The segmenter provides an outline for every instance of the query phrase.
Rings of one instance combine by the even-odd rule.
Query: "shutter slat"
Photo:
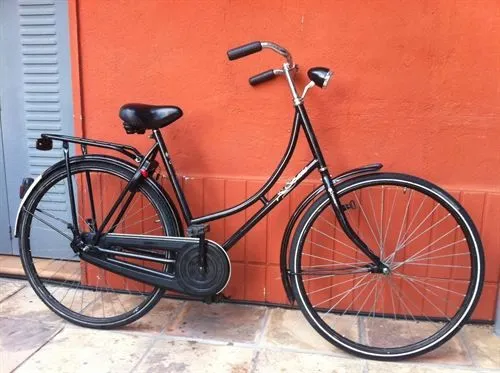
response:
[[[46,27],[26,26],[21,28],[21,35],[23,36],[27,35],[31,36],[36,35],[41,35],[39,36],[45,35],[56,36],[56,31],[55,27]]]
[[[23,16],[21,22],[20,20],[20,24],[23,26],[28,26],[32,25],[35,26],[53,26],[57,23],[54,17],[29,17]]]
[[[49,46],[37,44],[38,45],[27,45],[22,48],[22,54],[26,56],[37,55],[45,56],[48,55],[48,56],[57,55],[58,51],[57,47],[55,46]]]
[[[43,95],[34,93],[33,94],[25,96],[25,102],[32,103],[53,103],[60,102],[60,99],[58,95],[54,95],[44,94]]]
[[[22,58],[22,61],[24,65],[57,65],[57,56],[44,57],[32,56],[26,56]]]
[[[45,16],[50,15],[54,16],[55,15],[55,11],[54,7],[50,7],[38,6],[31,6],[27,7],[20,3],[21,7],[19,14],[22,16]]]
[[[36,6],[43,5],[50,5],[54,6],[55,5],[55,1],[53,0],[19,0],[19,2],[18,2],[21,8],[26,7]],[[55,9],[56,8],[52,7],[54,10],[55,12]]]
[[[58,74],[59,70],[57,65],[45,65],[41,66],[35,65],[31,65],[23,68],[23,72],[25,75],[34,74],[41,74],[39,75],[46,74]]]

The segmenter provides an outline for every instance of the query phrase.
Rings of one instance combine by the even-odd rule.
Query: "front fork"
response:
[[[377,272],[384,273],[384,270],[387,270],[386,266],[380,259],[357,234],[353,229],[347,219],[342,208],[340,201],[335,191],[333,183],[317,140],[303,103],[299,103],[296,107],[301,119],[301,123],[310,147],[313,154],[318,161],[318,165],[322,180],[329,197],[334,213],[343,230],[349,238],[373,263],[372,271]]]
[[[373,262],[374,266],[372,269],[373,272],[377,272],[383,273],[386,266],[380,259],[366,244],[353,229],[348,220],[345,214],[339,199],[334,189],[333,183],[326,167],[320,170],[321,176],[335,215],[345,233],[354,244]]]

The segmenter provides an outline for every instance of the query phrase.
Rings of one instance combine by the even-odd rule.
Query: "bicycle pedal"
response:
[[[208,224],[194,224],[189,226],[186,230],[187,236],[190,237],[199,237],[210,231],[210,225]]]

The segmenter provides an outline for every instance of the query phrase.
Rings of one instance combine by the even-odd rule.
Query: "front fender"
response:
[[[61,160],[50,167],[34,180],[34,181],[24,195],[19,206],[16,218],[14,235],[17,239],[20,229],[20,218],[25,204],[35,188],[40,182],[41,180],[60,168],[65,167],[65,161]],[[110,161],[116,164],[117,163],[131,171],[135,171],[136,167],[132,164],[120,158],[106,155],[90,154],[86,155],[75,156],[70,158],[70,164],[86,160]],[[167,204],[171,210],[176,221],[177,229],[180,235],[182,236],[183,232],[181,220],[175,205],[170,197],[164,190],[161,185],[152,178],[149,178],[149,181],[156,190],[165,197]]]
[[[325,189],[324,185],[321,185],[314,190],[301,202],[292,215],[285,229],[282,241],[280,255],[280,269],[282,282],[288,299],[291,304],[294,300],[288,269],[288,252],[290,239],[293,231],[299,218],[305,210]],[[332,180],[335,185],[341,182],[361,174],[365,174],[374,173],[380,170],[383,166],[381,163],[376,163],[353,169],[333,177]]]

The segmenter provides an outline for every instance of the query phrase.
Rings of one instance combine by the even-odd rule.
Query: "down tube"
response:
[[[260,200],[262,201],[262,197],[272,188],[287,166],[294,152],[298,137],[300,128],[300,118],[298,112],[296,112],[294,118],[292,133],[284,155],[273,173],[262,187],[251,197],[235,206],[231,207],[227,209],[212,213],[208,215],[195,218],[192,219],[191,223],[196,224],[205,223],[235,214],[245,209]]]
[[[221,246],[227,251],[268,213],[278,204],[299,184],[315,169],[318,167],[318,160],[314,159],[292,179],[286,183],[285,187],[278,192],[275,196],[260,209],[239,229]]]

